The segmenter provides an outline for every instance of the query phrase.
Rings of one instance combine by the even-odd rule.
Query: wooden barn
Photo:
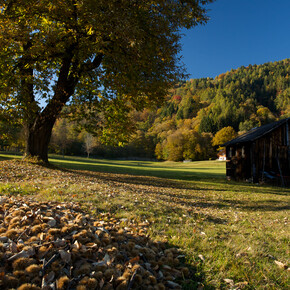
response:
[[[226,147],[226,173],[228,179],[239,180],[247,180],[255,183],[269,181],[284,186],[290,187],[290,118],[268,124],[260,127],[254,128],[248,132],[222,145]]]

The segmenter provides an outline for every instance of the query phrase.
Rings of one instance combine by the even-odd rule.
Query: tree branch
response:
[[[102,61],[104,56],[103,53],[100,53],[96,55],[93,61],[83,64],[82,69],[81,67],[81,72],[87,72],[95,69],[99,67]]]
[[[62,60],[62,63],[57,81],[54,92],[54,95],[41,114],[41,117],[47,119],[47,118],[51,119],[55,119],[61,111],[63,107],[73,93],[76,83],[70,78],[69,77],[69,73],[71,68],[73,56],[74,56],[73,52],[75,48],[75,45],[71,45],[66,51],[66,53]]]

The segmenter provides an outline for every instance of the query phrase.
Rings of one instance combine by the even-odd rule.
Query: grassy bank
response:
[[[289,189],[230,182],[225,182],[225,166],[224,162],[210,161],[186,163],[123,161],[89,160],[85,158],[67,158],[63,159],[51,155],[51,163],[66,170],[43,168],[23,162],[0,161],[0,168],[0,193],[7,195],[32,195],[39,199],[66,201],[78,201],[93,215],[108,212],[127,221],[137,220],[141,222],[146,220],[150,223],[149,232],[151,237],[158,240],[166,240],[169,244],[181,248],[185,255],[185,263],[191,265],[192,280],[184,282],[183,288],[192,289],[197,286],[196,281],[200,281],[204,288],[247,289],[287,289],[289,282],[289,273],[287,269],[289,262]]]

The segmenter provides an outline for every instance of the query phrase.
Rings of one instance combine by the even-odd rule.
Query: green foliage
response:
[[[23,133],[24,133],[19,124],[12,124],[7,120],[0,120],[0,150],[6,150],[23,149],[24,145],[24,138]]]
[[[127,101],[126,97],[117,97],[119,98],[94,100],[94,102],[90,104],[84,104],[74,103],[69,106],[65,115],[67,117],[72,121],[78,124],[78,129],[80,132],[83,128],[88,132],[98,137],[99,141],[104,144],[116,146],[127,143],[135,129],[134,120],[129,115],[133,109],[131,104]]]

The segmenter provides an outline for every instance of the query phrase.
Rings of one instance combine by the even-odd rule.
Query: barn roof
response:
[[[288,118],[276,122],[264,125],[263,126],[254,128],[247,132],[230,141],[223,144],[220,146],[226,146],[241,143],[251,142],[262,137],[263,136],[269,133],[288,121],[290,118]]]

